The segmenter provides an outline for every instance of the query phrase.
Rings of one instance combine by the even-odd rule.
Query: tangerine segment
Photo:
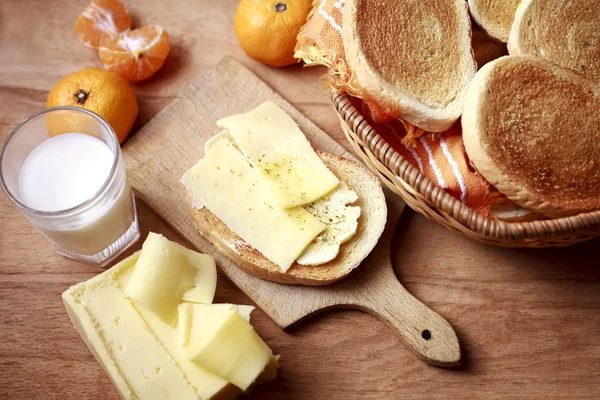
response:
[[[117,0],[93,0],[83,12],[78,17],[75,22],[75,32],[79,39],[87,46],[96,50],[104,39],[117,36],[122,33],[128,31],[131,27],[131,20],[128,12],[124,5]]]
[[[131,81],[140,81],[148,78],[161,68],[170,50],[170,44],[167,32],[161,26],[146,26],[139,29],[132,30],[118,37],[103,42],[99,49],[99,56],[104,65],[107,70],[114,72]]]

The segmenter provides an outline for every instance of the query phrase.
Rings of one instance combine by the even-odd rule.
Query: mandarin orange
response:
[[[98,68],[88,68],[73,73],[61,79],[51,90],[47,99],[47,107],[64,106],[72,106],[85,108],[96,113],[105,119],[112,126],[121,144],[126,139],[138,114],[138,103],[133,90],[129,82],[117,74]],[[74,131],[86,133],[86,120],[79,120],[75,118],[65,122],[63,118],[47,120],[48,129],[51,136]]]
[[[296,38],[300,29],[306,21],[312,6],[311,0],[240,0],[234,19],[234,27],[240,45],[247,55],[256,60],[272,66],[280,67],[289,65],[299,62],[293,57]]]

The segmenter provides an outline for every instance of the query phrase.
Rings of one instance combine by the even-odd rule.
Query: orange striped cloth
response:
[[[471,167],[464,148],[460,123],[455,124],[451,129],[440,134],[431,134],[395,118],[390,118],[386,110],[381,110],[370,101],[362,101],[367,97],[354,81],[351,70],[346,63],[342,35],[342,17],[345,0],[313,0],[313,8],[307,22],[299,33],[295,56],[302,59],[306,65],[326,65],[329,69],[324,78],[329,86],[345,91],[353,97],[353,103],[379,134],[408,161],[444,190],[477,211],[488,214],[491,203],[490,185],[478,174]]]

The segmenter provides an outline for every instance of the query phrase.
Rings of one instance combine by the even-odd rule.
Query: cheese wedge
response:
[[[178,322],[181,347],[187,347],[189,342],[190,333],[192,329],[192,325],[198,326],[198,324],[202,324],[202,321],[194,321],[194,315],[198,316],[198,314],[194,314],[194,303],[181,303],[178,308],[179,317]],[[212,310],[219,312],[219,308],[236,310],[247,322],[250,322],[250,315],[254,308],[253,306],[246,305],[224,304],[213,304]]]
[[[224,398],[237,397],[241,392],[238,388],[230,384],[224,379],[220,378],[199,365],[188,360],[185,349],[181,344],[179,327],[174,327],[166,323],[153,312],[145,308],[135,301],[131,302],[142,317],[148,326],[154,333],[188,378],[191,384],[203,398],[214,398],[219,399]],[[117,280],[122,291],[128,285],[135,269],[133,265],[132,266],[123,268],[115,274]],[[177,325],[181,324],[180,320]]]
[[[61,295],[74,326],[96,359],[112,380],[123,399],[142,400],[192,399],[197,400],[234,400],[242,394],[241,389],[196,363],[187,359],[186,350],[181,344],[179,329],[166,323],[157,315],[134,300],[125,297],[124,292],[132,278],[140,254],[139,251],[98,276],[70,288]],[[277,373],[279,357],[272,354],[254,382],[261,383],[274,379]],[[253,307],[219,304],[214,309],[233,310],[245,321]],[[255,371],[250,367],[246,373],[238,371],[238,380],[244,378],[251,380]],[[254,362],[261,366],[263,359],[258,357]]]
[[[353,190],[349,189],[345,183],[341,182],[333,192],[309,205],[303,207],[310,213],[326,225],[326,229],[317,237],[315,241],[307,246],[307,247],[297,259],[297,262],[302,265],[318,265],[326,263],[336,258],[339,252],[341,244],[349,240],[356,232],[358,225],[358,220],[361,211],[359,206],[347,206],[358,200],[358,196]]]
[[[146,315],[166,328],[157,332],[142,316],[132,302],[124,296],[122,283],[126,283],[138,258],[136,253],[100,275],[70,288],[61,295],[73,324],[95,357],[114,383],[122,398],[147,400],[164,399],[213,399],[226,400],[235,399],[241,391],[223,379],[188,361],[183,355],[183,349],[177,354],[178,343],[176,329],[160,320],[153,312],[146,310]],[[171,336],[164,333],[173,330]]]
[[[200,365],[232,383],[244,391],[254,383],[271,362],[273,355],[271,350],[258,335],[250,324],[243,318],[235,307],[218,305],[189,304],[192,315],[186,351],[188,359]]]
[[[146,308],[152,311],[168,324],[175,325],[177,321],[177,306],[183,300],[204,303],[211,303],[216,289],[216,266],[213,258],[190,250],[170,241],[161,235],[150,232],[143,245],[142,250],[131,279],[126,289],[127,297],[134,299]]]
[[[305,136],[288,114],[272,102],[269,101],[246,113],[227,117],[216,122],[218,126],[229,131],[237,146],[249,162],[266,179],[277,206],[287,208],[298,206],[312,202],[328,193],[338,185],[339,181],[335,175],[328,169],[313,149]]]
[[[311,241],[325,229],[325,225],[301,207],[283,209],[274,204],[269,196],[269,184],[257,170],[249,165],[242,153],[224,137],[211,146],[205,157],[183,175],[182,182],[197,200],[228,226],[232,231],[278,266],[285,272]]]

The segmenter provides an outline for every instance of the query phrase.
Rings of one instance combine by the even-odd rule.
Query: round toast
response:
[[[410,0],[347,0],[344,6],[343,19],[343,36],[345,55],[356,82],[364,93],[364,99],[375,101],[386,114],[393,115],[427,131],[440,132],[448,130],[461,115],[464,98],[469,83],[477,70],[471,46],[471,24],[465,0],[432,1]]]
[[[600,88],[579,75],[533,56],[506,56],[486,64],[476,75],[469,89],[462,118],[463,138],[469,159],[482,176],[508,198],[520,206],[550,218],[566,216],[600,209]]]
[[[542,57],[565,68],[569,68],[596,83],[600,85],[600,1],[594,0],[560,1],[552,0],[524,0],[517,9],[508,44],[509,54],[514,55],[528,54]]]
[[[508,41],[511,28],[514,18],[515,12],[521,1],[522,0],[468,0],[469,10],[471,15],[477,24],[491,37],[500,42],[506,43]]]

